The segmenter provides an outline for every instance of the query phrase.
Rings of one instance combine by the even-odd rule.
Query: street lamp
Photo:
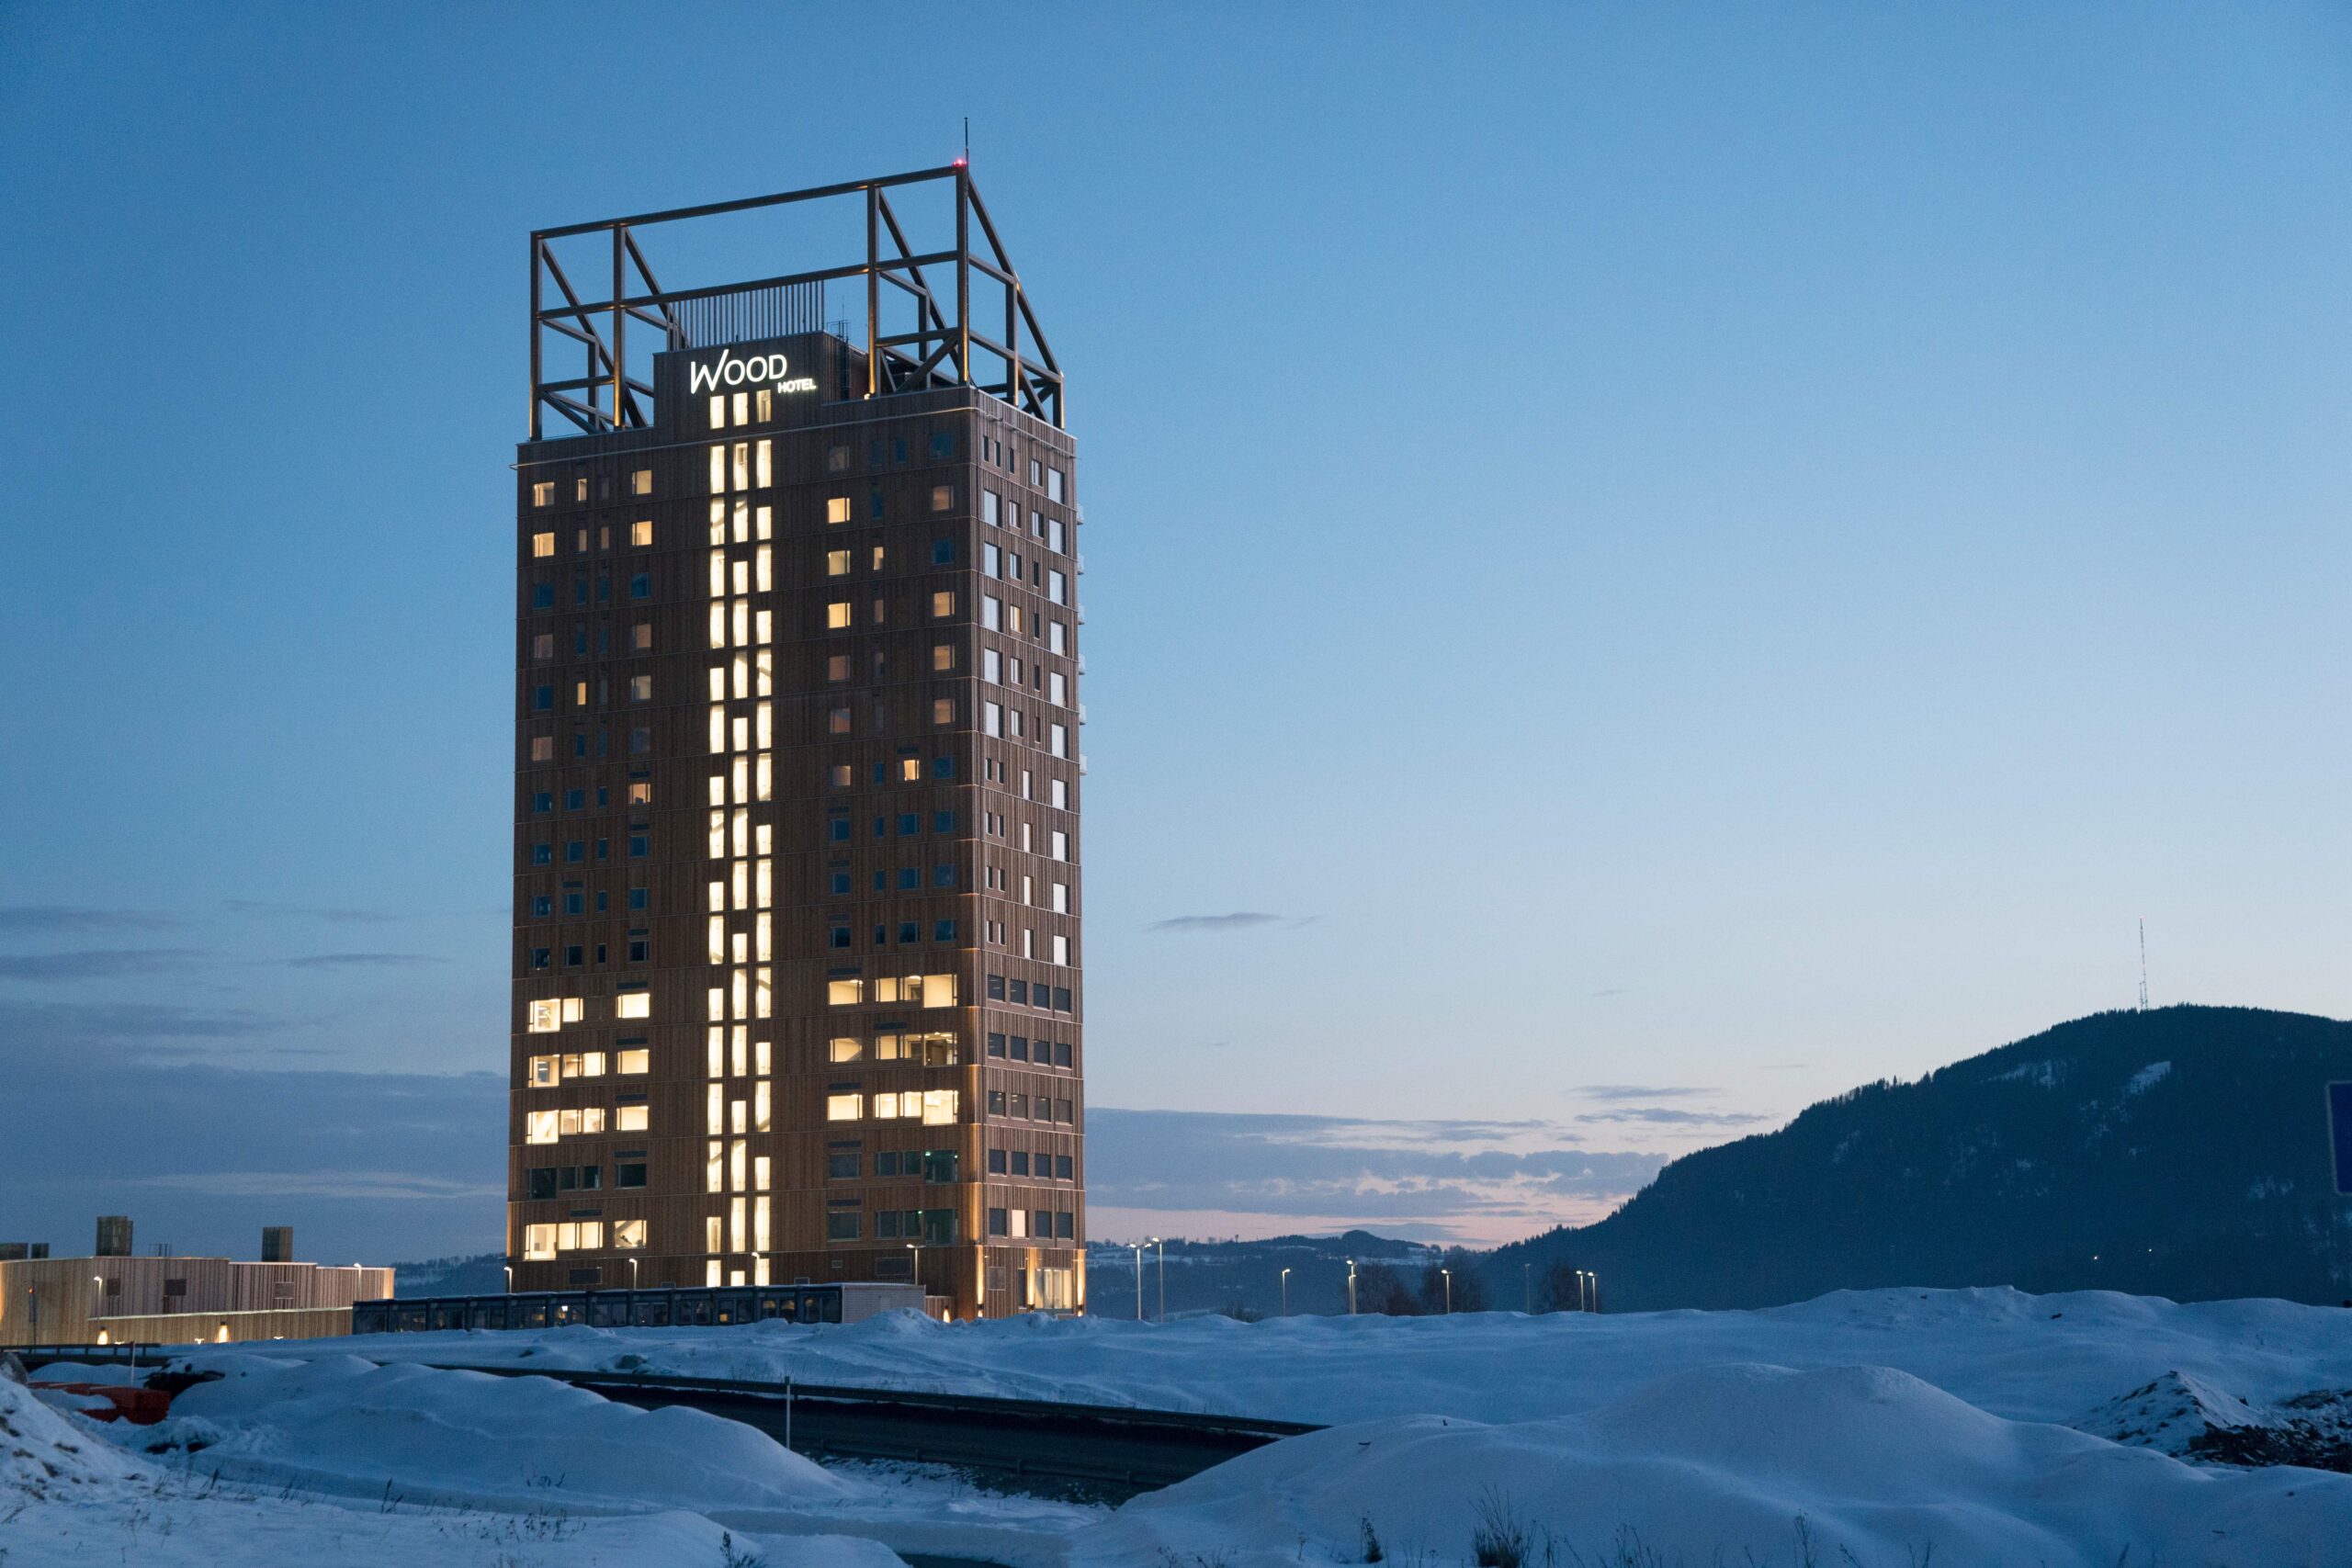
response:
[[[1523,1262],[1523,1309],[1527,1314],[1532,1315],[1532,1263]]]
[[[1350,1316],[1356,1314],[1356,1267],[1355,1262],[1351,1258],[1347,1259],[1348,1272],[1347,1280],[1348,1308]]]
[[[1597,1314],[1600,1310],[1600,1300],[1597,1270],[1590,1275],[1591,1284],[1591,1311]]]
[[[1136,1283],[1136,1315],[1137,1321],[1144,1321],[1142,1252],[1146,1244],[1134,1244]]]
[[[510,1295],[514,1293],[514,1287],[513,1283],[514,1269],[512,1265],[503,1265],[506,1292]]]
[[[1158,1252],[1159,1320],[1162,1325],[1166,1322],[1165,1273],[1165,1242],[1160,1238],[1152,1238]]]
[[[920,1292],[922,1287],[920,1273],[920,1263],[918,1245],[915,1241],[910,1241],[905,1244],[910,1255],[910,1277]]]
[[[1285,1267],[1280,1270],[1279,1281],[1281,1289],[1281,1315],[1287,1316],[1287,1280],[1292,1269]]]
[[[94,1298],[89,1315],[94,1329],[103,1303],[104,1280],[102,1276],[93,1275]]]
[[[632,1256],[628,1260],[630,1267],[632,1279],[631,1287],[633,1292],[638,1287],[639,1261],[636,1257]]]
[[[1442,1278],[1444,1288],[1444,1314],[1451,1315],[1451,1269],[1441,1268],[1440,1272]]]

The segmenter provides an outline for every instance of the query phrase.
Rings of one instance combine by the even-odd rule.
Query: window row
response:
[[[986,976],[985,992],[988,1000],[1063,1013],[1073,1010],[1070,988],[1050,986],[1045,981],[1031,982],[998,975]]]
[[[1009,1238],[1074,1239],[1075,1214],[1069,1211],[1060,1211],[989,1208],[987,1212],[989,1236]]]
[[[531,535],[531,555],[533,558],[551,558],[557,555],[558,535],[552,531],[541,531]],[[653,524],[648,520],[639,520],[628,525],[628,538],[629,547],[650,547],[653,543]],[[596,529],[594,549],[600,552],[613,548],[613,532],[611,525],[603,525]],[[584,525],[576,530],[575,554],[591,554],[591,530]]]
[[[987,1035],[986,1054],[990,1058],[1034,1063],[1038,1066],[1069,1069],[1073,1065],[1073,1044],[1067,1041],[1055,1042],[1041,1038],[1032,1041],[1023,1035],[991,1032]]]
[[[568,1024],[585,1021],[585,998],[571,997],[533,1000],[526,1004],[526,1031],[533,1033],[552,1032]],[[621,1020],[650,1018],[651,1001],[650,991],[639,987],[620,990],[614,998],[614,1017]]]
[[[1007,604],[994,595],[983,594],[981,601],[980,624],[984,629],[1027,636],[1035,639],[1042,637],[1050,652],[1060,654],[1068,651],[1068,626],[1061,620],[1025,613],[1022,605]]]
[[[920,836],[923,830],[924,813],[919,812],[900,812],[893,814],[878,814],[872,818],[872,839],[880,840],[891,837],[894,824],[897,838]],[[835,810],[828,815],[826,842],[849,843],[853,838],[853,818],[847,810]],[[930,812],[930,831],[934,835],[954,835],[957,830],[957,814],[951,809]]]
[[[992,1148],[987,1152],[988,1174],[1035,1178],[1038,1179],[1074,1180],[1074,1158],[1071,1155]]]
[[[956,1212],[952,1209],[910,1211],[886,1211],[876,1215],[876,1239],[904,1239],[928,1245],[952,1245],[957,1240],[958,1229]],[[833,1209],[826,1215],[826,1239],[830,1241],[853,1241],[864,1238],[864,1216],[858,1209],[847,1206]],[[856,1200],[839,1200],[842,1204],[854,1203]]]
[[[960,1163],[958,1152],[953,1149],[880,1151],[874,1156],[872,1173],[876,1179],[917,1179],[934,1184],[957,1181]],[[859,1179],[864,1174],[864,1156],[855,1142],[829,1144],[827,1157],[827,1180]]]
[[[600,967],[610,962],[607,944],[600,942],[592,944],[576,943],[563,945],[561,956],[562,968],[578,969],[591,966],[590,950],[593,946],[593,965]],[[626,963],[633,966],[650,964],[650,941],[649,932],[631,931],[626,944]],[[553,947],[535,947],[529,950],[528,965],[532,972],[546,971],[555,966],[556,952]]]
[[[917,920],[896,922],[898,945],[952,945],[960,941],[958,921],[952,918],[933,920],[929,939],[923,936],[923,922]],[[846,950],[854,946],[853,927],[844,921],[829,924],[828,947],[833,950]],[[880,948],[891,945],[892,924],[878,921],[874,928],[873,946]]]
[[[1023,709],[985,700],[981,705],[980,733],[990,738],[1022,739],[1043,743],[1053,757],[1067,759],[1069,754],[1068,726],[1060,722],[1039,723],[1024,715]]]
[[[528,1224],[525,1227],[524,1256],[526,1260],[547,1260],[561,1253],[604,1250],[607,1228],[604,1221],[586,1221]],[[621,1250],[639,1250],[647,1247],[647,1222],[641,1219],[614,1221],[609,1228],[612,1247]]]
[[[986,1091],[986,1111],[990,1117],[1069,1124],[1074,1124],[1074,1105],[1071,1100],[1018,1091],[990,1089]]]
[[[592,791],[586,788],[573,788],[562,792],[562,810],[609,809],[610,793],[608,788],[600,785]],[[625,803],[630,807],[649,805],[653,801],[651,782],[641,781],[629,783],[625,789]],[[557,791],[534,791],[530,797],[530,809],[535,814],[552,813],[557,807]]]
[[[862,978],[837,976],[828,979],[828,1005],[835,1007],[860,1005],[869,1000],[879,1005],[895,1003],[927,1008],[951,1008],[956,1006],[957,978],[953,973],[877,977],[871,982],[871,998],[867,995],[869,983]]]
[[[608,732],[600,725],[594,732],[593,746],[589,731],[585,728],[575,729],[572,737],[571,760],[582,761],[605,758],[608,751]],[[557,738],[552,735],[537,735],[528,739],[528,759],[534,765],[557,761]],[[652,750],[653,734],[651,728],[639,727],[628,731],[627,750],[630,757],[650,756]]]
[[[562,864],[592,863],[590,850],[593,843],[593,863],[605,863],[610,859],[610,840],[599,838],[593,840],[569,840],[562,844]],[[549,866],[557,863],[556,844],[551,841],[541,841],[528,846],[527,863],[533,866]],[[650,834],[649,830],[630,833],[626,840],[628,859],[650,858]]]
[[[593,602],[591,596],[592,579],[582,573],[572,578],[572,605],[605,604],[612,603],[610,576],[596,574],[593,580]],[[553,610],[557,604],[556,583],[542,578],[531,583],[530,608],[536,611]],[[650,572],[638,572],[628,577],[627,592],[630,601],[649,601],[654,592]]]
[[[526,1172],[527,1199],[546,1201],[571,1191],[595,1191],[605,1190],[603,1165],[530,1168]],[[615,1163],[615,1188],[625,1190],[642,1190],[648,1186],[647,1165],[643,1160],[625,1160]]]
[[[642,1048],[624,1048],[615,1053],[591,1052],[535,1055],[527,1059],[526,1082],[532,1088],[553,1087],[562,1082],[606,1076],[608,1060],[616,1073],[621,1076],[645,1075],[650,1071],[650,1050]]]
[[[531,488],[532,505],[537,509],[554,505],[560,482],[550,479],[534,482]],[[628,478],[628,493],[632,496],[648,496],[653,492],[653,474],[650,468],[632,470]],[[590,500],[590,479],[584,474],[578,474],[572,479],[572,500],[575,504],[586,504]],[[612,476],[606,474],[597,477],[598,500],[611,500]]]
[[[876,1092],[869,1096],[853,1086],[836,1086],[826,1095],[826,1121],[832,1122],[916,1120],[927,1125],[954,1124],[957,1119],[961,1093],[953,1089]]]
[[[622,1104],[614,1108],[594,1107],[525,1111],[525,1142],[530,1145],[552,1144],[564,1137],[604,1134],[608,1132],[650,1132],[647,1104]]]
[[[562,915],[578,916],[587,913],[591,896],[576,882],[565,884],[560,897]],[[527,907],[531,917],[537,919],[550,918],[556,914],[557,895],[530,895]],[[650,906],[650,890],[643,887],[626,888],[626,908],[631,911],[647,911]],[[594,911],[600,914],[607,912],[608,894],[599,889],[593,896]]]
[[[571,682],[571,706],[576,708],[607,705],[611,700],[611,682],[600,677],[593,682],[584,679]],[[627,677],[624,688],[627,700],[633,703],[650,702],[654,697],[654,677],[649,673]],[[533,685],[530,701],[531,711],[541,713],[555,711],[558,701],[558,686],[552,682]]]
[[[578,658],[611,656],[611,628],[609,624],[597,625],[592,650],[589,626],[584,623],[573,626],[572,656]],[[626,650],[636,652],[650,651],[653,647],[653,627],[650,622],[639,622],[629,625]],[[534,660],[546,660],[557,657],[557,637],[552,631],[533,634],[532,654]]]

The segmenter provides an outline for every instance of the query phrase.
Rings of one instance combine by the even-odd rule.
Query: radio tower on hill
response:
[[[2150,1006],[2147,979],[2144,921],[2143,918],[2139,920],[2139,936],[2141,973],[2138,998],[2138,1010],[2143,1011],[2148,1010]]]

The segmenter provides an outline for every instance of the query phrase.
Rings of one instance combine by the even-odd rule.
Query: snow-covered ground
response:
[[[1368,1541],[1407,1568],[1471,1561],[1474,1534],[1524,1539],[1524,1568],[1600,1562],[1951,1564],[2352,1566],[2352,1475],[2188,1463],[2178,1388],[2233,1420],[2323,1389],[2352,1389],[2352,1313],[2265,1301],[2188,1305],[2106,1294],[1873,1291],[1757,1313],[1178,1322],[1025,1320],[945,1326],[907,1314],[855,1325],[377,1337],[196,1353],[224,1378],[185,1393],[162,1427],[99,1427],[0,1387],[0,1407],[69,1481],[0,1466],[0,1566],[121,1559],[161,1562],[329,1559],[368,1562],[745,1562],[888,1568],[890,1550],[982,1559],[1017,1568],[1209,1568],[1366,1562]],[[1112,1511],[988,1495],[949,1477],[809,1464],[749,1428],[685,1411],[639,1412],[559,1384],[423,1368],[422,1360],[833,1382],[1245,1414],[1333,1423]]]

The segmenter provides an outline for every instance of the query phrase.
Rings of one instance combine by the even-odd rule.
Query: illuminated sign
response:
[[[782,352],[742,357],[729,351],[724,352],[718,362],[689,365],[690,393],[695,394],[725,389],[766,386],[776,394],[818,391],[817,380],[810,377],[787,378],[788,363]]]

